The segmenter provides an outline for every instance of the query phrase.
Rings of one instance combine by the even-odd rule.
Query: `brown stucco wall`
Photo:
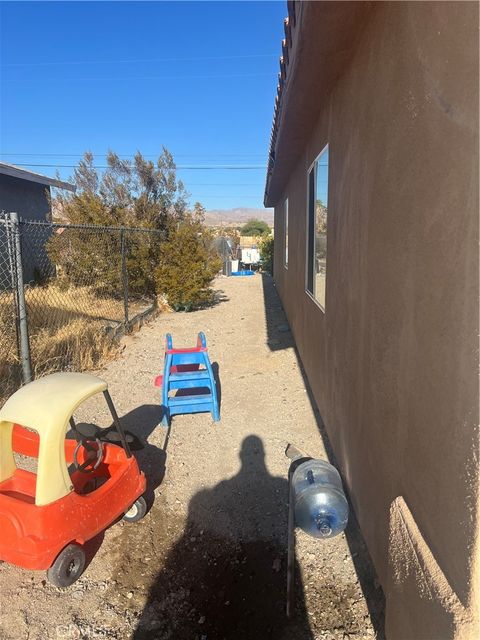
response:
[[[275,279],[307,374],[387,598],[387,637],[408,640],[476,637],[474,586],[480,577],[474,564],[478,541],[478,175],[478,5],[474,3],[399,3],[378,3],[370,14],[351,62],[322,103],[320,116],[275,208]],[[307,169],[328,141],[330,160],[326,314],[305,294],[306,186]],[[289,267],[283,267],[283,198],[289,198]]]

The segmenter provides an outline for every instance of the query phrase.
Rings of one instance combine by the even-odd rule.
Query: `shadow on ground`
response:
[[[164,428],[164,442],[162,448],[152,445],[147,441],[150,435],[160,424],[162,417],[162,409],[160,404],[144,405],[137,407],[128,413],[120,417],[120,422],[124,431],[129,434],[134,436],[135,442],[130,445],[139,465],[140,470],[144,472],[147,479],[147,494],[153,501],[153,493],[163,480],[166,468],[167,449],[170,435],[170,428]],[[113,421],[107,429],[99,431],[112,432],[115,438],[109,441],[120,445]],[[67,438],[75,438],[75,433],[71,429],[67,433]],[[77,429],[82,430],[83,423],[77,423]]]
[[[135,452],[135,455],[140,468],[144,473],[147,479],[147,501],[150,505],[153,504],[155,490],[162,482],[164,478],[166,469],[168,445],[171,431],[171,426],[167,428],[159,426],[162,419],[162,409],[160,404],[154,404],[150,405],[144,405],[137,407],[120,418],[123,428],[137,436],[143,442],[143,448]],[[156,428],[164,430],[164,439],[162,448],[156,447],[148,442],[148,438]]]
[[[375,630],[377,640],[385,640],[385,599],[383,591],[378,581],[375,569],[367,547],[362,535],[350,497],[346,491],[349,507],[349,521],[345,532],[347,541],[355,568],[369,612],[372,624]],[[339,470],[339,467],[323,421],[299,357],[297,352],[297,357],[307,393],[310,401],[329,461],[333,465]]]
[[[291,640],[312,640],[313,636],[306,611],[304,590],[300,571],[296,570],[294,618],[288,620],[285,615],[286,587],[286,528],[288,486],[286,478],[271,476],[265,466],[263,444],[257,436],[250,436],[244,440],[240,456],[241,468],[237,475],[195,495],[189,504],[187,522],[173,513],[166,518],[160,501],[154,508],[152,521],[156,523],[151,548],[147,545],[136,551],[133,545],[117,568],[118,588],[125,580],[124,591],[137,580],[137,566],[145,573],[147,565],[138,558],[138,554],[155,557],[154,566],[150,568],[151,584],[146,604],[140,612],[132,640],[158,639],[193,640]],[[346,535],[355,568],[378,640],[384,640],[384,598],[351,505],[351,513]],[[263,275],[263,284],[269,347],[274,350],[296,347],[272,279]],[[320,590],[318,610],[331,610],[334,619],[325,621],[325,628],[348,628],[354,622],[352,610],[341,604],[341,594],[336,592],[335,580],[319,578]],[[161,419],[158,406],[144,406],[121,418],[124,426],[145,438]],[[169,433],[162,450],[144,451],[146,471],[155,478],[153,484],[158,486],[164,473]],[[329,460],[335,464],[332,448],[297,353],[298,362]],[[339,601],[340,605],[332,610],[331,603]]]
[[[276,351],[293,347],[295,346],[294,340],[280,299],[277,293],[272,275],[261,273],[262,280],[267,334],[267,343],[271,351]]]
[[[147,602],[132,637],[136,640],[172,638],[180,640],[220,640],[224,639],[263,640],[270,638],[295,638],[299,640],[311,640],[312,636],[306,615],[301,583],[298,584],[295,618],[287,620],[285,616],[286,580],[285,551],[287,484],[286,479],[270,475],[265,465],[263,444],[260,438],[251,435],[243,441],[240,455],[241,468],[237,475],[221,482],[211,489],[199,491],[190,501],[187,522],[178,541],[168,552],[162,567],[152,584]]]
[[[329,462],[339,469],[322,417],[316,403],[293,338],[283,306],[277,293],[273,278],[266,274],[262,274],[266,324],[269,348],[273,351],[293,347],[309,399]],[[347,493],[350,509],[349,522],[345,533],[356,571],[368,608],[372,624],[375,630],[377,640],[383,640],[385,636],[385,597],[379,584],[373,564],[361,532],[350,498]]]
[[[206,309],[214,307],[230,300],[223,290],[219,289],[215,289],[213,296],[213,299],[203,305],[200,306],[199,309]]]

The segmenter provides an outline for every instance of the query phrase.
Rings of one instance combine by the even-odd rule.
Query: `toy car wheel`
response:
[[[79,578],[83,571],[85,566],[85,553],[82,547],[73,543],[68,545],[63,549],[47,572],[47,578],[54,586],[61,587],[67,587],[73,584]]]
[[[124,513],[123,519],[127,522],[136,522],[142,519],[145,515],[147,511],[147,504],[145,498],[141,495],[133,504],[128,511]]]

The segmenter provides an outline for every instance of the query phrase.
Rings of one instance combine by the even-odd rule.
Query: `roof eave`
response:
[[[33,172],[10,164],[0,162],[0,174],[9,176],[57,188],[75,192],[76,188],[73,184],[69,183]]]
[[[366,20],[374,6],[372,2],[322,2],[288,2],[289,16],[285,22],[285,40],[283,44],[283,57],[275,104],[265,190],[264,203],[265,207],[273,207],[280,199],[292,170],[305,147],[327,96],[350,60]]]

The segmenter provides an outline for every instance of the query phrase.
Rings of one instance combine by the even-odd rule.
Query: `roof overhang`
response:
[[[74,192],[76,189],[75,185],[39,174],[7,163],[0,162],[0,174],[9,176],[37,183],[62,189]]]
[[[271,138],[264,202],[265,207],[275,206],[281,197],[293,168],[304,150],[310,134],[318,118],[325,100],[337,80],[349,62],[355,49],[364,26],[374,6],[373,2],[310,2],[288,2],[289,15],[285,22],[285,39],[282,47],[283,55],[280,61],[280,69]]]

